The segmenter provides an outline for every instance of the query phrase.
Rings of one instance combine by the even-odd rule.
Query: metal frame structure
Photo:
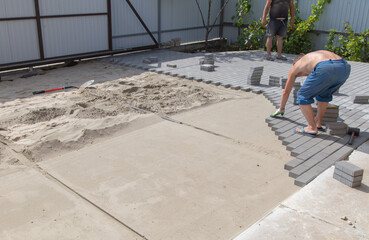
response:
[[[95,13],[74,14],[58,15],[41,15],[40,12],[39,0],[34,0],[35,12],[35,16],[24,17],[20,17],[0,18],[0,21],[34,20],[36,21],[37,29],[37,33],[39,49],[39,54],[40,58],[35,60],[25,61],[7,64],[0,64],[0,71],[29,67],[60,62],[77,60],[80,59],[91,58],[116,54],[128,52],[144,50],[158,48],[159,44],[145,24],[138,13],[129,0],[126,0],[132,10],[145,28],[147,32],[152,38],[155,44],[151,45],[121,50],[113,50],[112,18],[111,5],[111,0],[107,0],[107,12]],[[108,27],[107,25],[108,33],[108,41],[109,49],[102,51],[91,52],[87,53],[70,55],[66,55],[59,57],[46,58],[44,51],[44,43],[42,35],[41,19],[60,18],[81,17],[85,17],[89,16],[107,16],[108,22]]]
[[[167,33],[204,29],[204,26],[197,26],[181,28],[169,29],[163,30],[162,27],[161,13],[162,9],[162,0],[157,0],[158,7],[157,30],[152,32],[145,23],[138,12],[133,5],[130,0],[121,0],[122,2],[126,2],[131,10],[144,28],[146,32],[118,35],[114,35],[112,27],[112,0],[106,0],[107,11],[104,12],[73,14],[51,15],[42,15],[40,12],[40,0],[34,0],[33,2],[35,10],[35,16],[19,17],[14,17],[0,18],[0,22],[24,20],[34,20],[37,28],[37,35],[39,51],[39,58],[31,60],[0,64],[0,71],[22,68],[68,61],[105,56],[122,53],[159,48],[162,40],[162,34]],[[89,17],[91,16],[106,16],[107,20],[107,29],[108,49],[100,51],[88,52],[77,54],[57,56],[58,57],[45,57],[45,42],[43,37],[42,20],[46,19],[57,18]],[[142,36],[145,35],[149,35],[153,43],[149,45],[115,50],[113,44],[113,40],[116,39],[128,37]],[[223,11],[219,23],[215,27],[219,28],[219,37],[223,37],[224,15]],[[225,1],[221,0],[220,9]],[[157,33],[157,39],[153,36]]]

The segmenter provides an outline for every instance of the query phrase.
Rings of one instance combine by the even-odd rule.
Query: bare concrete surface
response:
[[[283,167],[284,162],[276,157],[283,155],[286,150],[282,147],[277,151],[275,146],[273,152],[264,147],[257,147],[232,138],[235,134],[223,124],[223,116],[235,110],[242,115],[247,114],[248,102],[244,99],[222,102],[222,106],[211,105],[202,109],[202,115],[196,117],[191,111],[179,114],[181,119],[198,118],[200,122],[212,122],[214,129],[222,129],[220,134],[188,124],[178,124],[164,120],[160,122],[81,149],[41,163],[40,166],[56,178],[141,235],[149,239],[229,239],[241,232],[299,189],[287,175]],[[229,128],[243,129],[243,122],[239,119],[233,122],[230,114]],[[260,129],[268,128],[264,121],[265,115],[261,114],[260,119],[254,119]],[[246,131],[237,133],[239,139],[247,139],[255,135]],[[264,138],[277,138],[270,133]],[[214,109],[218,110],[214,117]],[[264,110],[269,113],[269,109]]]
[[[49,239],[60,240],[73,239],[143,239],[138,236],[96,208],[68,190],[45,177],[37,171],[31,168],[19,168],[0,173],[0,240]]]
[[[334,179],[333,178],[334,166],[327,170],[312,182],[293,195],[277,207],[268,215],[256,223],[244,232],[235,238],[235,240],[258,239],[361,239],[369,239],[369,140],[352,153],[349,158],[349,162],[359,167],[364,169],[364,173],[362,185],[356,188],[351,188]]]
[[[260,95],[251,95],[254,100],[251,105],[249,99],[237,100],[231,100],[224,102],[197,109],[176,115],[176,119],[184,122],[222,135],[241,142],[251,148],[258,149],[269,155],[275,155],[277,161],[287,162],[292,159],[288,151],[284,151],[285,147],[275,134],[269,128],[265,128],[266,124],[265,119],[269,112],[275,111],[274,107],[268,103],[264,96]]]

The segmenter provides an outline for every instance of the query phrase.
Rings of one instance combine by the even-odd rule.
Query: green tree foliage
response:
[[[234,25],[240,27],[244,24],[244,21],[246,17],[251,11],[251,0],[238,0],[236,3],[236,15],[234,16],[232,16],[232,21],[234,21]]]
[[[246,18],[251,11],[252,3],[251,5],[251,0],[238,0],[236,4],[236,15],[232,17],[233,22],[234,20],[234,25],[240,28],[240,34],[238,38],[240,45],[240,49],[253,50],[264,48],[264,39],[266,31],[266,28],[261,24],[261,20],[256,21],[252,21],[244,28],[244,23]]]
[[[283,50],[287,53],[297,54],[311,52],[312,48],[311,38],[309,34],[310,31],[314,30],[315,25],[314,24],[318,21],[320,16],[323,12],[323,10],[327,3],[331,3],[331,0],[318,0],[316,4],[312,5],[312,9],[311,14],[307,20],[302,21],[296,17],[295,20],[296,29],[289,30],[286,40],[285,39]]]
[[[284,43],[283,51],[287,53],[297,54],[310,52],[312,49],[311,36],[310,38],[309,32],[314,29],[314,23],[318,21],[320,16],[323,12],[323,10],[326,4],[331,2],[331,0],[318,0],[316,4],[312,6],[312,11],[310,17],[304,21],[299,18],[299,12],[297,8],[295,11],[295,17],[294,21],[295,29],[291,29],[290,25],[287,36]],[[241,33],[239,37],[239,41],[242,49],[250,50],[261,49],[265,49],[265,38],[266,28],[261,25],[261,20],[253,21],[249,23],[248,27],[243,28]],[[247,12],[247,13],[251,11],[251,0],[239,0],[236,5],[237,9],[236,17],[234,19],[236,20],[235,24],[238,26],[242,25],[244,18],[238,16],[247,16],[243,13]],[[240,19],[243,21],[236,21]],[[247,11],[243,10],[246,9]]]
[[[229,2],[231,0],[226,0],[224,3],[213,21],[212,23],[211,20],[211,10],[213,2],[212,0],[208,0],[208,6],[206,19],[205,21],[205,17],[201,8],[198,0],[195,0],[195,2],[198,8],[201,18],[203,25],[205,29],[205,48],[207,51],[209,35],[210,33],[213,29],[214,28],[217,21],[224,9]]]
[[[335,53],[339,55],[348,60],[364,62],[368,61],[369,45],[368,41],[369,35],[369,29],[365,30],[365,31],[358,34],[355,34],[348,22],[344,22],[345,28],[345,32],[342,34],[338,34],[336,30],[332,29],[330,31],[328,40],[328,44],[326,45],[326,49]]]

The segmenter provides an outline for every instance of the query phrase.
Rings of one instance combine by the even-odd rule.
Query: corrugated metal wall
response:
[[[42,17],[61,16],[53,18],[42,18],[41,21],[45,58],[50,58],[99,51],[108,50],[108,33],[107,29],[108,23],[107,15],[87,16],[75,16],[67,17],[64,15],[94,14],[98,13],[105,14],[107,13],[107,5],[105,0],[39,0],[40,14]]]
[[[162,0],[161,6],[162,6],[161,14],[161,18],[162,42],[166,42],[173,38],[180,38],[182,42],[189,42],[203,40],[205,39],[205,32],[199,11],[194,0],[187,1],[179,0]],[[210,20],[211,24],[214,22],[215,18],[219,11],[221,6],[221,0],[213,0],[212,4],[211,13],[211,18]],[[200,0],[199,3],[203,13],[206,22],[207,21],[208,5],[208,1]],[[210,34],[210,38],[219,37],[219,29],[217,26]],[[219,24],[219,18],[218,20],[216,24]],[[181,31],[175,30],[177,29]]]
[[[107,52],[113,50],[127,50],[138,47],[153,46],[155,42],[149,35],[132,10],[126,0],[0,0],[0,65],[22,62],[41,60],[90,53]],[[133,6],[156,40],[161,43],[167,42],[174,38],[180,38],[182,42],[205,40],[205,30],[195,1],[173,0],[130,0]],[[343,21],[349,21],[355,31],[360,33],[369,27],[369,0],[332,0],[331,4],[328,4],[315,29],[327,31],[332,28],[343,31]],[[253,0],[251,13],[245,23],[251,20],[261,19],[266,0]],[[300,10],[300,17],[305,20],[310,15],[311,7],[318,0],[295,0]],[[223,36],[233,42],[237,41],[238,29],[230,24],[225,24],[223,30]],[[235,8],[237,0],[231,0],[225,10],[223,23],[232,23],[232,16],[236,15]],[[328,34],[321,34],[315,37],[314,49],[324,48]],[[222,0],[213,0],[211,15],[211,22],[213,22],[221,7]],[[199,0],[205,18],[207,17],[208,0]],[[218,37],[222,33],[217,25],[210,34],[209,38]],[[37,1],[40,8],[34,7]],[[219,18],[216,24],[221,24]]]
[[[321,16],[319,21],[315,25],[315,30],[328,31],[331,29],[335,29],[339,32],[344,32],[344,22],[348,21],[353,28],[353,32],[359,33],[364,31],[369,28],[369,0],[332,0],[330,4],[327,4],[322,15]],[[311,12],[311,5],[316,3],[318,0],[298,0],[298,7],[300,10],[300,15],[302,19],[307,19]],[[312,34],[313,40],[313,46],[314,50],[324,49],[327,42],[328,34],[324,33],[318,34],[320,35]]]
[[[26,20],[0,21],[0,64],[4,64],[14,62],[26,61],[39,58],[39,52],[37,34],[36,20]],[[35,16],[35,8],[32,0],[20,0],[16,1],[12,0],[0,0],[0,18],[11,18]]]
[[[0,64],[8,64],[22,62],[42,60],[64,56],[109,50],[107,4],[106,0],[30,0],[0,0]],[[39,17],[37,14],[35,2],[38,2]],[[38,28],[38,21],[39,20],[40,28]]]
[[[315,24],[315,30],[328,31],[331,29],[335,29],[340,32],[344,32],[344,21],[348,21],[353,28],[354,31],[358,33],[363,31],[369,28],[369,0],[331,0],[331,4],[327,4],[320,18],[320,21]],[[245,23],[247,23],[252,20],[256,20],[261,19],[265,5],[266,0],[254,0],[250,2],[252,5],[251,13]],[[310,16],[312,8],[311,9],[312,4],[316,4],[318,0],[294,0],[300,12],[299,15],[301,19],[305,20]],[[312,34],[314,40],[313,44],[314,50],[323,49],[327,42],[328,34],[321,33],[320,35]],[[237,0],[231,0],[225,14],[225,21],[232,22],[231,18],[235,12],[235,7]],[[225,31],[227,38],[231,41],[237,41],[237,30],[233,27],[227,27]]]
[[[128,49],[142,46],[153,45],[154,43],[128,4],[125,0],[112,0],[112,24],[113,50],[117,50]],[[144,0],[136,0],[130,1],[140,16],[147,26],[152,32],[156,32],[158,28],[158,0],[152,0],[148,1]],[[158,37],[155,33],[154,36],[157,40]]]
[[[194,0],[189,1],[177,0],[131,0],[132,4],[156,39],[161,42],[167,42],[174,38],[180,38],[182,42],[187,42],[205,40],[205,32],[199,11]],[[152,40],[143,27],[128,5],[125,0],[112,0],[113,38],[113,49],[116,50],[126,49],[153,44]],[[214,21],[216,15],[220,9],[221,0],[213,0],[211,11],[212,21]],[[206,19],[208,5],[207,1],[201,0],[200,5]],[[219,36],[219,28],[215,28],[211,33],[210,37],[215,37]]]
[[[251,6],[251,11],[247,17],[244,22],[246,24],[252,21],[254,21],[262,18],[263,13],[266,2],[266,0],[252,0],[251,2],[252,8]],[[227,7],[225,11],[225,15],[224,20],[226,22],[231,23],[233,22],[232,17],[236,15],[236,6],[237,0],[230,0]],[[238,30],[236,27],[230,26],[225,26],[224,31],[224,36],[227,38],[229,42],[237,42]]]
[[[346,21],[350,22],[350,24],[355,32],[361,32],[369,28],[369,0],[332,0],[330,4],[327,4],[322,15],[321,16],[319,22],[315,24],[315,30],[321,30],[328,31],[331,29],[335,29],[342,32],[344,31],[344,26],[343,22]],[[316,3],[318,0],[298,0],[298,6],[300,10],[300,14],[302,19],[307,19],[311,12],[311,5]]]

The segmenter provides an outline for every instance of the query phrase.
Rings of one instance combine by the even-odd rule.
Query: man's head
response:
[[[306,55],[304,53],[300,53],[300,54],[296,56],[294,60],[293,65],[297,64],[295,63],[297,62],[303,57]]]

